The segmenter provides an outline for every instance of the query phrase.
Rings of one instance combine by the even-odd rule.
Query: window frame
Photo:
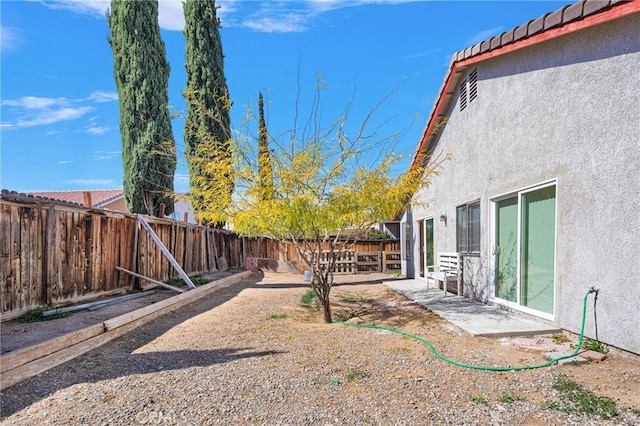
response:
[[[481,238],[481,204],[479,199],[477,200],[456,206],[456,251],[465,255],[480,256]]]

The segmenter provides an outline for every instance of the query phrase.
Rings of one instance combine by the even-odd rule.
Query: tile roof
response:
[[[583,0],[572,4],[564,6],[554,12],[549,12],[538,18],[530,20],[523,24],[508,31],[481,42],[475,45],[459,51],[454,56],[454,60],[461,61],[485,52],[500,48],[504,46],[532,36],[537,34],[581,19],[615,5],[622,3],[629,3],[629,0]]]
[[[54,191],[32,192],[25,193],[28,195],[43,198],[47,198],[51,200],[62,201],[75,204],[84,205],[84,192],[89,192],[91,196],[92,207],[101,207],[111,202],[123,197],[123,190],[119,189],[113,190],[91,190],[85,191],[81,190],[77,191]]]

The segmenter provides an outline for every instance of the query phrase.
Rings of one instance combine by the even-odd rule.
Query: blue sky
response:
[[[396,90],[371,119],[373,127],[384,122],[387,133],[403,132],[397,151],[411,156],[414,152],[453,53],[561,7],[571,1],[484,1],[334,0],[276,1],[218,0],[226,78],[233,103],[232,127],[239,128],[249,105],[255,109],[259,90],[266,97],[267,123],[270,133],[279,135],[293,127],[298,80],[300,85],[300,116],[308,114],[317,74],[321,72],[326,88],[322,92],[321,110],[327,124],[339,115],[356,89],[355,102],[351,111],[352,126],[358,126],[369,111],[390,91]],[[105,12],[111,2],[100,0],[59,1],[4,1],[0,2],[1,33],[0,187],[19,192],[122,188],[122,165],[117,96]],[[183,20],[181,0],[160,0],[160,23],[170,65],[169,96],[174,113],[185,109],[182,93],[185,87]],[[172,124],[180,159],[174,189],[188,191],[187,171],[182,158],[184,120],[176,119]],[[409,158],[399,166],[408,166]]]

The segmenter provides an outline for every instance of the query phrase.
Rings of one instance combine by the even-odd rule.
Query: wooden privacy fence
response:
[[[121,268],[158,281],[164,281],[179,275],[152,238],[141,226],[135,215],[77,205],[2,191],[0,198],[0,319],[10,319],[40,306],[57,307],[118,293],[134,285],[136,278],[115,268]],[[229,268],[244,268],[248,258],[275,260],[276,268],[285,266],[294,271],[306,270],[294,246],[265,238],[243,238],[231,233],[176,221],[145,216],[151,228],[187,275],[196,275],[216,271],[218,258],[224,257]],[[383,272],[400,269],[399,245],[397,241],[370,242],[362,241],[355,245],[352,252],[339,260],[335,273]]]
[[[107,210],[87,208],[72,203],[58,203],[3,191],[0,201],[0,311],[5,319],[9,313],[20,313],[41,306],[57,306],[117,293],[133,285],[135,277],[116,271],[116,266],[159,281],[179,275],[148,233],[141,228],[136,216]],[[224,256],[229,268],[243,268],[245,256],[277,257],[277,243],[272,241],[243,239],[235,235],[210,228],[164,219],[150,217],[146,220],[185,272],[190,275],[216,271],[216,258]]]

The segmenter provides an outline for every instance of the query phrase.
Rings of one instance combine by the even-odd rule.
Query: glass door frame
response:
[[[557,179],[554,179],[490,198],[490,210],[489,219],[490,223],[489,268],[489,300],[496,303],[539,317],[555,322],[555,315],[557,311],[558,290],[557,279],[557,242],[558,230],[557,226],[558,222],[558,186]],[[551,314],[527,307],[521,304],[521,249],[522,207],[521,203],[523,194],[529,193],[552,186],[555,186],[555,206],[554,219],[555,223],[554,248],[554,278],[553,299],[554,303],[553,310]],[[496,270],[496,234],[497,206],[499,202],[513,197],[517,197],[517,260],[517,295],[516,302],[509,301],[496,296],[496,285],[498,274]]]
[[[419,238],[420,246],[418,251],[420,255],[419,258],[419,271],[418,275],[420,278],[428,281],[428,266],[435,266],[435,220],[433,216],[429,216],[422,219],[418,220]],[[428,252],[427,248],[428,244],[428,229],[427,222],[431,220],[431,231],[432,259],[434,259],[434,265],[428,265]]]

